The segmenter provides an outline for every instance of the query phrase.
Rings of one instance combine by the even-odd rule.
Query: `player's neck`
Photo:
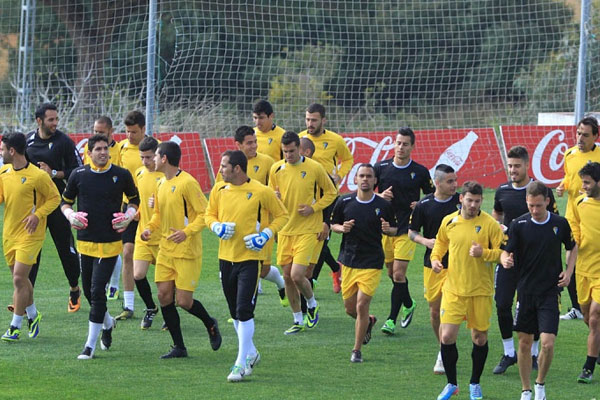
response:
[[[528,176],[526,176],[525,179],[522,180],[517,182],[518,181],[513,181],[511,185],[515,188],[522,188],[526,186],[530,183],[532,179]]]
[[[45,139],[49,139],[55,134],[50,133],[46,133],[40,126],[38,129],[38,136],[42,139],[47,140]]]
[[[465,208],[461,207],[460,215],[461,215],[463,219],[468,220],[469,220],[473,219],[479,215],[480,211],[475,215],[474,216],[470,216],[467,212]]]
[[[233,184],[235,186],[239,186],[250,181],[249,177],[244,173],[242,173],[238,175],[233,177],[229,183]]]
[[[166,180],[170,180],[177,176],[180,170],[178,166],[174,166],[167,164],[164,172]]]
[[[374,193],[374,191],[372,190],[368,191],[364,191],[359,189],[357,192],[357,199],[363,202],[367,202],[373,199]]]
[[[28,161],[27,160],[24,156],[20,156],[16,154],[15,154],[11,163],[13,167],[14,170],[19,170],[24,168],[28,165]]]
[[[395,156],[393,160],[393,163],[397,166],[405,166],[409,164],[411,160],[411,158],[410,157],[403,159],[399,158]]]
[[[434,194],[435,199],[439,200],[440,201],[446,201],[452,197],[452,195],[448,195],[441,193],[437,191],[435,191]]]
[[[538,218],[537,218],[532,215],[532,218],[534,222],[542,224],[548,221],[549,217],[549,213],[547,210],[546,213],[541,216]]]
[[[319,137],[323,135],[325,133],[325,129],[322,129],[321,131],[317,133],[318,132],[316,132],[312,134],[310,135],[314,137]]]

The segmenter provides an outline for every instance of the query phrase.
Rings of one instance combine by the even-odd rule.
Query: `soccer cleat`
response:
[[[583,316],[579,309],[573,308],[571,308],[568,312],[563,315],[559,316],[561,320],[570,320],[583,319]]]
[[[444,362],[440,359],[437,359],[433,369],[434,374],[439,375],[444,375],[445,373],[445,369],[443,363]]]
[[[591,383],[593,374],[593,372],[589,370],[584,368],[579,376],[578,375],[577,382],[580,383],[587,384]]]
[[[211,327],[207,328],[208,333],[211,347],[214,351],[217,351],[220,347],[222,342],[222,338],[218,327],[218,323],[216,319],[211,317],[211,318],[214,323]]]
[[[458,386],[450,383],[448,383],[444,388],[440,394],[438,395],[437,400],[449,400],[453,395],[457,395],[459,391],[459,390]]]
[[[532,392],[531,390],[523,390],[521,396],[520,400],[531,400]]]
[[[133,318],[134,313],[133,310],[131,310],[127,308],[123,308],[123,310],[119,315],[114,318],[117,320],[125,320]]]
[[[502,374],[512,365],[516,364],[517,362],[517,354],[515,353],[514,357],[506,356],[508,355],[503,355],[500,361],[493,370],[493,374]]]
[[[363,344],[368,344],[371,338],[372,334],[372,329],[376,322],[377,322],[377,318],[375,316],[371,315],[369,315],[369,322],[364,339],[363,340]]]
[[[289,301],[285,293],[285,288],[283,288],[278,290],[280,299],[280,304],[284,307],[288,307],[289,305]]]
[[[545,391],[545,385],[541,384],[541,385],[536,383],[534,386],[535,400],[546,400]]]
[[[78,356],[77,358],[80,360],[88,360],[93,358],[94,356],[94,350],[91,348],[87,346],[85,346],[82,352]]]
[[[112,331],[116,326],[116,319],[112,317],[112,327],[108,329],[102,329],[101,339],[100,343],[102,351],[103,350],[109,350],[112,344]]]
[[[156,316],[158,312],[158,308],[153,308],[155,309],[145,309],[145,314],[141,322],[141,329],[144,330],[148,330],[152,325],[154,317]]]
[[[118,288],[110,286],[107,290],[107,291],[106,295],[108,300],[115,300],[119,299],[119,292]]]
[[[70,292],[68,304],[68,312],[71,313],[77,312],[80,308],[81,304],[81,290],[79,289],[79,290]],[[74,296],[73,293],[78,293]]]
[[[187,351],[185,348],[181,348],[175,345],[173,345],[168,353],[165,354],[159,357],[161,359],[180,358],[184,358],[188,356]]]
[[[306,327],[310,329],[316,327],[319,321],[319,305],[315,306],[317,307],[307,309],[307,320]]]
[[[8,306],[7,304],[7,309],[10,313],[14,313],[15,306],[13,305],[15,304],[9,304]]]
[[[36,317],[33,319],[29,319],[29,337],[31,338],[35,338],[38,336],[39,332],[39,322],[40,322],[42,318],[42,314],[38,310]]]
[[[361,350],[353,350],[351,354],[351,356],[350,361],[353,363],[361,363],[363,362]]]
[[[1,339],[4,341],[9,342],[15,342],[19,339],[20,335],[20,329],[15,327],[11,325],[6,332],[2,335]]]
[[[337,294],[341,291],[341,269],[336,272],[331,272],[332,282],[333,288],[333,292]]]
[[[470,396],[470,400],[482,400],[483,398],[480,384],[470,384],[469,386]]]
[[[403,304],[401,310],[402,319],[401,320],[401,324],[400,324],[402,328],[406,328],[410,325],[416,307],[416,303],[413,298],[412,300],[411,298],[413,304],[410,308],[406,308]]]
[[[537,371],[538,369],[538,363],[537,356],[532,356],[532,369],[533,371]]]
[[[161,331],[168,331],[169,329],[166,323],[167,322],[163,322],[162,326],[161,327]]]
[[[297,323],[294,323],[292,326],[285,331],[284,332],[285,335],[291,335],[299,333],[305,330],[305,325]]]
[[[261,357],[259,352],[257,352],[256,355],[252,356],[248,355],[246,358],[246,362],[244,372],[244,376],[250,376],[252,373],[255,366],[257,366],[260,361]]]
[[[243,378],[245,369],[242,367],[235,365],[231,368],[231,371],[227,378],[228,382],[240,382]]]
[[[395,331],[395,323],[392,319],[388,319],[381,328],[381,330],[384,334],[389,335],[393,335]]]

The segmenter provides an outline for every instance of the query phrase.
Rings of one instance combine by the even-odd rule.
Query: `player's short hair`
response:
[[[507,156],[507,158],[516,158],[526,162],[529,162],[529,155],[527,150],[524,146],[516,145],[518,146],[514,146],[508,151]]]
[[[143,113],[139,111],[135,110],[130,112],[125,116],[124,123],[127,126],[132,126],[137,124],[141,128],[145,126],[145,117]]]
[[[181,157],[181,150],[180,146],[176,143],[171,141],[166,141],[158,144],[157,149],[159,156],[166,156],[167,160],[170,165],[178,167]]]
[[[434,181],[438,182],[439,181],[443,179],[447,174],[453,173],[456,171],[452,167],[446,164],[439,164],[435,167],[434,174]]]
[[[314,155],[316,149],[314,144],[312,140],[307,137],[304,137],[300,138],[300,146],[299,146],[301,150],[310,150],[310,156]]]
[[[159,144],[157,139],[152,136],[150,136],[146,135],[139,144],[139,150],[142,151],[150,151],[155,152]]]
[[[325,108],[323,105],[316,103],[312,103],[307,107],[306,112],[311,113],[316,113],[318,112],[320,114],[321,118],[325,118],[326,112],[325,113]]]
[[[237,128],[234,134],[234,140],[238,143],[243,143],[245,139],[245,137],[250,135],[253,136],[255,135],[255,132],[253,128],[249,126],[244,125]]]
[[[598,122],[596,118],[592,116],[587,116],[582,119],[578,122],[577,126],[582,125],[591,126],[593,135],[598,135],[599,131]]]
[[[87,146],[88,150],[91,152],[96,144],[97,143],[101,141],[106,142],[108,145],[108,139],[104,135],[98,134],[94,134],[88,139]]]
[[[272,106],[268,101],[264,100],[260,100],[255,103],[254,103],[253,107],[252,112],[256,114],[260,114],[263,113],[268,116],[272,115],[274,111]]]
[[[228,157],[229,161],[233,168],[238,165],[239,165],[241,169],[245,174],[247,171],[247,157],[242,151],[238,150],[228,150],[223,153],[222,157]]]
[[[527,185],[526,192],[526,196],[531,196],[535,197],[541,195],[545,198],[549,198],[548,190],[547,186],[540,181],[532,181]]]
[[[286,131],[282,136],[281,140],[281,144],[284,145],[288,145],[294,143],[299,147],[300,145],[300,139],[297,133],[292,131]]]
[[[14,148],[15,152],[21,155],[24,155],[26,146],[26,139],[25,135],[19,132],[10,132],[12,133],[7,133],[3,135],[1,140],[5,145],[9,149]]]
[[[356,171],[360,170],[362,168],[370,168],[372,170],[373,174],[373,176],[376,176],[375,170],[373,165],[369,163],[360,163]]]
[[[473,195],[483,195],[483,187],[478,182],[474,181],[468,181],[463,184],[463,185],[461,189],[461,194],[465,195],[466,193],[470,193]]]
[[[580,177],[586,176],[590,176],[595,182],[599,182],[600,180],[600,163],[596,162],[589,162],[583,166],[578,173]]]
[[[111,118],[107,116],[102,115],[95,120],[95,122],[106,125],[108,128],[112,128],[113,126],[113,122]]]
[[[47,111],[49,110],[58,111],[57,107],[54,104],[50,103],[41,103],[37,108],[35,112],[35,118],[38,119],[44,120],[46,112]]]
[[[414,132],[411,128],[407,127],[400,127],[397,134],[402,136],[406,136],[410,137],[411,142],[411,146],[415,144],[415,136]]]

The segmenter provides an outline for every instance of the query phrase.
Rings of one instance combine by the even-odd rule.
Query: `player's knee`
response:
[[[262,265],[261,268],[260,273],[260,277],[264,279],[268,274],[270,271],[271,266],[269,265]]]
[[[547,339],[549,340],[542,340],[541,344],[542,350],[542,351],[547,352],[553,352],[554,348],[554,340],[553,340]]]
[[[241,307],[236,310],[237,319],[242,322],[247,321],[253,318],[254,316],[252,310],[249,309],[245,307]]]
[[[176,297],[177,304],[181,307],[187,310],[188,310],[192,307],[193,303],[193,298],[190,296],[182,296],[178,294],[181,292],[177,292]]]
[[[13,276],[13,284],[15,288],[22,288],[26,287],[29,278],[27,277],[29,276],[19,275],[21,274],[16,274],[14,275]]]
[[[173,293],[159,290],[157,294],[158,299],[161,306],[165,306],[171,304],[173,301]]]
[[[134,272],[133,277],[134,275],[134,280],[141,280],[145,278],[146,276],[146,271],[145,271],[142,269],[138,269],[134,268]]]

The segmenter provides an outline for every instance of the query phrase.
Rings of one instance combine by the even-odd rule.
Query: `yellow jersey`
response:
[[[248,177],[257,181],[264,185],[268,185],[268,179],[271,166],[276,162],[270,157],[264,154],[258,153],[254,158],[248,159],[247,169],[247,173]],[[215,179],[215,183],[222,182],[223,179],[219,171]]]
[[[564,169],[565,175],[563,179],[562,184],[567,192],[567,207],[565,217],[570,221],[572,217],[571,212],[572,208],[568,204],[575,201],[581,194],[582,184],[581,179],[578,174],[582,167],[589,162],[600,162],[600,148],[595,144],[591,151],[582,153],[576,145],[565,152],[564,161]]]
[[[325,169],[330,176],[337,175],[342,178],[350,171],[353,165],[354,159],[342,136],[326,129],[320,136],[314,136],[305,131],[300,132],[299,136],[308,138],[315,144],[315,152],[311,158],[320,163]]]
[[[600,225],[598,222],[600,219],[600,201],[582,194],[574,201],[569,203],[571,218],[569,222],[575,240],[578,245],[578,252],[575,273],[586,277],[595,278],[600,278],[600,243],[597,238],[600,238]]]
[[[135,184],[138,188],[140,199],[140,204],[138,210],[139,218],[139,222],[136,234],[136,241],[138,240],[145,227],[150,220],[154,211],[154,207],[150,208],[149,204],[149,199],[155,197],[158,182],[165,176],[162,172],[150,171],[144,166],[138,168],[133,176]],[[160,235],[155,232],[147,243],[150,245],[157,245],[160,240]]]
[[[286,130],[276,125],[273,125],[272,129],[267,132],[262,132],[256,126],[254,129],[256,135],[258,146],[258,152],[269,156],[275,161],[282,160],[281,139]]]
[[[109,146],[109,157],[111,164],[121,166],[121,157],[120,153],[121,149],[119,144],[114,140]],[[88,149],[86,144],[84,152],[84,165],[91,164],[91,159],[88,153]]]

